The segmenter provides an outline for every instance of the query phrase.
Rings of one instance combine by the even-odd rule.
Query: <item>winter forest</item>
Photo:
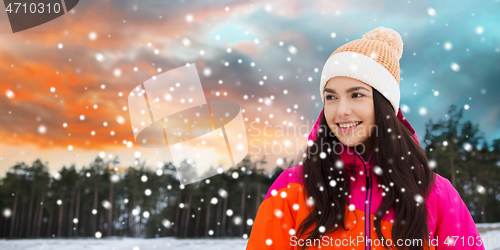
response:
[[[120,159],[106,161],[98,156],[92,163],[78,171],[72,166],[63,168],[54,176],[50,176],[43,162],[38,160],[30,164],[21,163],[14,165],[0,183],[0,207],[3,212],[0,222],[0,238],[40,238],[109,237],[114,236],[152,238],[171,236],[182,238],[196,238],[205,237],[220,238],[237,237],[248,238],[256,213],[270,186],[283,170],[297,164],[294,160],[286,161],[269,173],[262,169],[267,163],[265,157],[253,162],[249,156],[239,163],[238,167],[199,182],[183,186],[176,178],[175,167],[168,163],[154,172],[139,159],[127,169],[120,171],[114,167]],[[426,125],[426,133],[422,142],[433,170],[451,181],[468,207],[476,223],[500,222],[500,216],[497,212],[500,208],[500,139],[495,140],[489,146],[475,124],[463,119],[463,110],[452,106],[445,118],[438,121],[429,121]]]

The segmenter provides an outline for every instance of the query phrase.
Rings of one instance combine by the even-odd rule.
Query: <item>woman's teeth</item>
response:
[[[338,125],[342,128],[349,128],[357,125],[361,123],[362,122],[352,122],[354,123],[348,123],[340,124]]]

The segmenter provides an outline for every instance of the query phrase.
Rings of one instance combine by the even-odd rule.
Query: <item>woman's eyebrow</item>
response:
[[[348,93],[358,90],[363,89],[367,91],[370,91],[366,88],[361,86],[356,86],[358,87],[353,87],[349,89],[347,89],[346,93]],[[335,93],[337,93],[332,89],[326,88],[325,87],[324,92]]]

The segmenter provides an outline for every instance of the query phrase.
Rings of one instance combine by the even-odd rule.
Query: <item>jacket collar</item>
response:
[[[340,143],[336,145],[334,152],[340,153],[340,157],[346,169],[354,169],[362,167],[371,168],[373,165],[372,154],[373,156],[373,150],[369,157],[366,161],[362,158],[360,154],[354,151],[354,148],[347,147],[340,142]],[[415,131],[406,119],[401,112],[399,108],[397,116],[400,122],[408,128],[413,134],[413,139],[420,145],[418,138]],[[315,124],[308,137],[308,140],[315,141],[317,133],[324,110],[322,110]]]
[[[368,169],[372,167],[372,160],[373,150],[370,154],[369,158],[365,161],[359,153],[355,151],[353,147],[348,147],[344,145],[340,142],[337,147],[338,150],[335,152],[340,153],[340,158],[346,169],[353,169],[362,168],[366,167]]]

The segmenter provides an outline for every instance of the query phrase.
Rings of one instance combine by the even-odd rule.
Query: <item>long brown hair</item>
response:
[[[399,121],[390,102],[372,87],[375,113],[376,132],[372,156],[373,165],[381,168],[383,174],[379,175],[379,184],[390,189],[383,198],[382,203],[376,213],[374,222],[378,238],[382,239],[381,221],[383,216],[390,208],[394,207],[395,217],[392,229],[392,238],[394,242],[398,239],[421,239],[424,243],[428,238],[429,234],[425,201],[434,184],[434,174],[428,165],[428,160],[422,148],[412,139],[413,133]],[[305,191],[304,200],[310,199],[314,205],[314,210],[306,217],[297,230],[297,236],[308,235],[308,239],[317,239],[340,228],[346,230],[344,222],[346,203],[346,197],[350,192],[349,176],[343,164],[336,164],[340,159],[339,151],[332,148],[340,143],[328,126],[323,112],[316,138],[311,146],[307,149],[303,162],[302,171]],[[398,249],[423,249],[418,246],[407,246]],[[329,184],[331,180],[337,180],[337,184],[333,188]],[[424,201],[417,205],[416,198],[420,196]],[[318,229],[321,225],[326,229],[322,234]],[[316,223],[316,227],[308,232],[305,231]],[[326,157],[320,157],[321,152],[327,153]]]

